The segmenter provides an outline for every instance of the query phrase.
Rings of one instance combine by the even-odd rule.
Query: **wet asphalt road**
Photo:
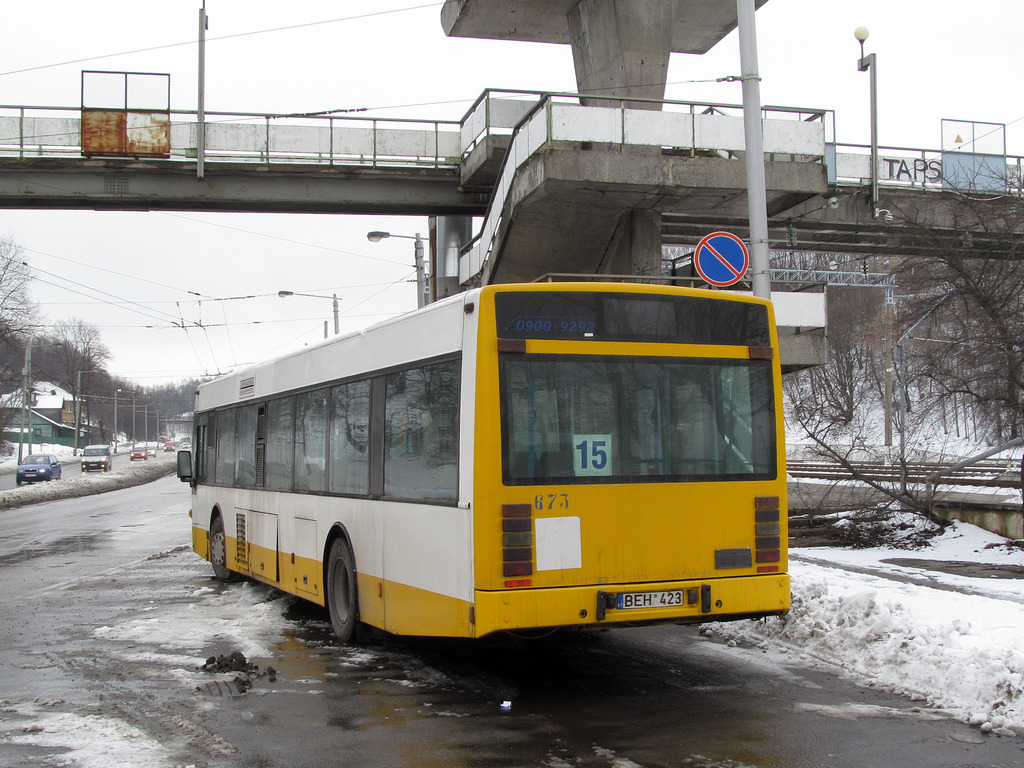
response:
[[[322,611],[261,586],[211,582],[208,565],[188,550],[187,488],[171,477],[136,489],[0,512],[0,768],[56,765],[208,768],[329,766],[445,768],[515,766],[646,768],[769,768],[911,768],[998,767],[1024,764],[1024,739],[987,736],[918,703],[844,681],[837,673],[808,666],[795,655],[726,646],[702,637],[694,628],[656,627],[526,642],[506,638],[480,642],[387,638],[365,647],[337,647]],[[245,650],[261,672],[249,677],[200,671],[206,656]],[[240,604],[267,617],[248,626],[237,611]],[[269,665],[278,670],[274,680],[264,674]]]

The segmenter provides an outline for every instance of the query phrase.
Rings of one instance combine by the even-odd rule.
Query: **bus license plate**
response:
[[[617,598],[617,609],[625,609],[656,608],[662,607],[685,606],[685,595],[683,590],[673,590],[671,591],[637,592],[633,593],[618,593]]]

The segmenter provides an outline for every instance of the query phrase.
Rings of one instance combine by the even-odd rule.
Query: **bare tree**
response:
[[[906,349],[933,390],[946,399],[956,398],[961,405],[970,404],[974,413],[984,420],[985,438],[998,443],[1024,434],[1024,217],[1024,203],[1017,197],[980,199],[963,196],[948,199],[941,227],[919,217],[908,217],[903,227],[902,242],[914,253],[927,254],[903,260],[898,280],[911,294],[900,313],[900,324],[909,331]]]
[[[102,343],[99,329],[78,319],[56,321],[54,325],[50,341],[50,356],[55,360],[59,375],[59,383],[67,390],[73,393],[76,403],[84,399],[88,403],[90,393],[98,391],[108,377],[104,367],[111,357],[108,347]],[[80,413],[84,423],[89,423],[88,412]]]
[[[10,236],[0,237],[0,342],[5,342],[12,338],[24,340],[28,335],[38,329],[38,311],[36,305],[29,299],[29,286],[33,278],[32,271],[24,261],[22,249]]]

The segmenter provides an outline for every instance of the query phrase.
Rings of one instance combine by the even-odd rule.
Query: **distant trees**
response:
[[[900,326],[909,330],[917,322],[923,332],[911,331],[906,349],[913,359],[915,373],[938,397],[969,407],[984,424],[984,437],[997,444],[1024,434],[1024,236],[1024,203],[1017,197],[992,198],[948,197],[941,223],[917,215],[905,217],[901,241],[913,245],[913,252],[924,254],[900,261],[899,282],[906,295],[899,317]]]
[[[38,309],[30,299],[29,286],[33,277],[30,268],[25,264],[21,247],[10,236],[0,236],[0,343],[5,343],[12,339],[23,337],[39,328]]]
[[[943,425],[948,432],[997,445],[1024,434],[1024,202],[1019,196],[981,197],[949,193],[923,210],[894,210],[889,252],[883,255],[896,273],[897,298],[892,329],[885,329],[878,292],[861,289],[829,292],[828,365],[791,376],[784,382],[790,420],[810,440],[816,453],[847,464],[850,458],[878,457],[884,418],[885,367],[892,368],[892,412],[908,457],[922,459],[923,430]],[[890,485],[877,486],[906,505],[926,510],[931,502],[913,488],[905,497]]]
[[[105,366],[110,358],[110,351],[102,341],[99,329],[79,319],[68,319],[55,322],[48,340],[50,354],[56,363],[59,374],[57,382],[68,391],[78,395],[79,384],[86,393],[90,390],[88,375],[96,373],[105,373]]]
[[[23,387],[22,373],[31,344],[31,380],[52,382],[73,395],[82,403],[81,422],[93,426],[91,440],[109,441],[117,431],[130,439],[159,436],[166,418],[188,413],[193,409],[198,380],[144,387],[133,381],[112,375],[107,369],[111,359],[111,351],[103,341],[100,329],[79,318],[60,319],[48,327],[44,325],[37,307],[30,299],[30,288],[34,275],[24,258],[23,250],[11,236],[0,236],[0,394],[10,393]],[[17,418],[17,411],[0,408],[0,432],[9,425],[4,422]]]

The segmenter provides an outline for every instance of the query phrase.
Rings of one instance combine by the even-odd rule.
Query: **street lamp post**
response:
[[[284,290],[280,290],[277,295],[282,298],[293,296],[300,296],[331,299],[333,303],[333,313],[334,335],[338,335],[340,331],[339,304],[339,300],[336,293],[331,296],[296,292]],[[328,337],[326,330],[326,321],[324,338]]]
[[[75,413],[74,426],[75,433],[74,438],[73,457],[78,455],[79,440],[80,418],[81,380],[82,371],[77,371],[76,382],[76,388],[74,396]]]
[[[858,72],[870,71],[870,124],[871,146],[871,195],[869,203],[874,216],[878,217],[878,134],[877,111],[877,62],[875,53],[864,55],[864,43],[870,34],[866,26],[858,26],[854,32],[855,38],[859,41],[861,49],[861,57],[858,62]]]
[[[87,373],[102,372],[94,370],[80,370],[76,372],[76,390],[74,394],[75,418],[75,422],[74,426],[75,432],[74,440],[73,455],[77,456],[79,447],[79,439],[81,427],[81,408],[82,374]],[[87,430],[90,434],[92,430]]]
[[[23,385],[21,414],[22,420],[22,426],[19,438],[19,453],[18,458],[19,464],[24,456],[23,449],[26,437],[28,442],[28,453],[32,452],[32,442],[31,419],[32,415],[31,404],[31,352],[34,339],[30,337],[29,341],[26,347],[25,360],[23,370]]]
[[[870,107],[870,145],[871,181],[869,207],[872,212],[872,217],[877,219],[880,215],[878,186],[879,182],[878,121],[877,110],[877,66],[876,53],[864,55],[864,43],[870,34],[866,26],[859,26],[854,31],[854,35],[860,44],[861,57],[858,61],[858,71],[870,73],[869,87]],[[892,317],[892,306],[887,302],[885,309],[885,324],[886,366],[884,374],[885,446],[892,446],[892,414],[893,380],[892,357],[887,343],[891,337]]]
[[[367,233],[367,239],[371,242],[379,242],[390,237],[414,240],[414,253],[417,289],[417,308],[421,308],[431,302],[427,290],[427,284],[425,271],[424,248],[419,232],[412,236],[395,234],[384,231],[372,231]]]
[[[117,454],[118,440],[118,432],[117,405],[118,401],[117,396],[121,389],[115,389],[114,396],[114,427],[113,432],[114,442],[113,451],[115,455]]]

